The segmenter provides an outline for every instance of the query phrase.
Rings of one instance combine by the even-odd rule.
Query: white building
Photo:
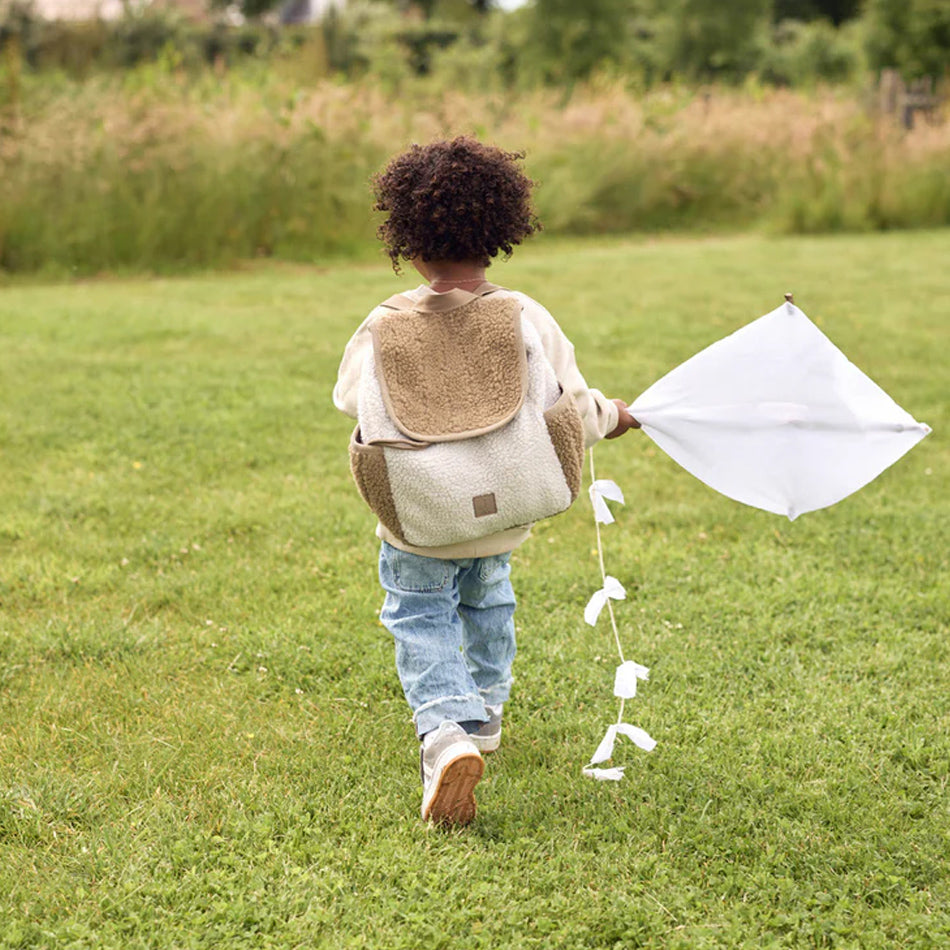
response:
[[[345,0],[287,0],[279,8],[279,18],[281,23],[288,24],[301,24],[319,22],[332,9],[341,10],[345,4]]]
[[[76,20],[80,21],[100,19],[111,20],[121,18],[125,9],[122,0],[33,0],[32,9],[40,18],[50,20]]]
[[[40,18],[48,20],[65,20],[80,21],[120,19],[126,12],[137,12],[149,6],[157,8],[174,9],[189,19],[198,20],[205,19],[210,5],[209,0],[33,0],[32,8]]]

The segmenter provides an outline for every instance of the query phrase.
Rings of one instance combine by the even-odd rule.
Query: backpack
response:
[[[372,349],[362,368],[358,397],[358,423],[350,442],[350,466],[361,495],[383,525],[397,540],[414,547],[438,547],[464,543],[557,514],[569,508],[580,490],[584,451],[583,423],[571,395],[561,389],[537,330],[523,315],[520,301],[502,288],[485,283],[475,295],[459,291],[415,301],[399,294],[381,304],[388,311],[371,324]]]

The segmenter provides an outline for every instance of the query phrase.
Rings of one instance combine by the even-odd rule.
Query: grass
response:
[[[520,647],[503,748],[490,759],[474,826],[444,834],[418,821],[417,749],[378,610],[373,524],[350,482],[344,453],[350,422],[333,411],[328,395],[344,342],[369,307],[401,284],[381,265],[320,270],[271,266],[190,279],[5,285],[0,301],[0,948],[592,947],[939,947],[950,941],[948,630],[947,267],[950,231],[854,237],[566,242],[543,239],[500,268],[498,278],[549,302],[574,342],[589,382],[628,399],[698,348],[775,306],[787,289],[851,358],[935,433],[867,488],[831,509],[790,522],[728,502],[688,476],[637,434],[596,449],[598,472],[623,486],[629,502],[605,537],[607,563],[631,594],[617,609],[627,653],[653,671],[627,715],[661,742],[650,756],[618,745],[628,775],[620,785],[589,782],[579,773],[615,712],[609,628],[586,628],[581,610],[599,581],[587,504],[541,526],[514,558]]]

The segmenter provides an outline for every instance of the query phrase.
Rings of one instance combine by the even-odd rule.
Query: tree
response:
[[[768,27],[771,14],[771,0],[731,0],[727,4],[717,0],[672,0],[662,8],[667,11],[664,31],[668,45],[667,56],[673,70],[680,74],[695,77],[725,76],[736,77],[743,75],[755,65],[758,38]]]
[[[828,20],[836,26],[861,14],[862,0],[774,0],[773,9],[773,19],[776,23],[786,20],[794,20],[809,21],[823,18]]]
[[[868,0],[866,11],[868,31],[867,36],[867,50],[871,65],[876,69],[897,68],[907,79],[927,76],[942,76],[950,67],[950,4],[945,0]]]
[[[532,33],[530,43],[540,55],[542,70],[548,78],[568,81],[586,78],[595,68],[603,64],[618,61],[623,55],[627,33],[627,21],[640,5],[634,0],[589,0],[581,5],[574,0],[536,0],[532,12]]]
[[[441,15],[451,18],[459,12],[459,7],[468,10],[472,10],[481,15],[487,14],[494,5],[493,0],[391,0],[402,12],[408,12],[415,9],[422,13],[423,17],[428,20],[437,15]]]

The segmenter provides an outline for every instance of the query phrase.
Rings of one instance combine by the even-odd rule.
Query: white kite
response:
[[[789,300],[783,305],[696,354],[655,383],[633,402],[629,409],[649,437],[673,459],[706,484],[730,498],[793,519],[803,513],[832,505],[871,481],[931,431],[928,426],[916,421],[860,370]]]
[[[932,431],[915,420],[849,360],[787,297],[785,304],[698,353],[646,390],[629,408],[647,435],[667,454],[707,485],[737,501],[794,519],[802,513],[832,505],[870,482]],[[596,768],[612,757],[617,735],[625,735],[641,749],[651,752],[657,742],[642,729],[624,722],[624,703],[637,695],[637,679],[649,679],[649,669],[624,657],[610,601],[627,596],[619,581],[606,573],[599,525],[615,522],[605,500],[623,503],[623,493],[613,481],[596,479],[591,453],[591,497],[603,587],[591,596],[583,619],[594,626],[606,604],[620,659],[615,676],[614,694],[621,700],[618,721],[610,726],[582,774],[599,781],[620,781],[626,767]]]

